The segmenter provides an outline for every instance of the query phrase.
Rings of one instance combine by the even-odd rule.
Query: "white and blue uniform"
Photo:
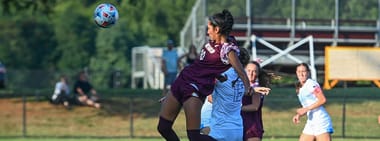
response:
[[[240,116],[242,102],[242,98],[244,94],[244,86],[242,80],[238,76],[234,69],[232,67],[222,74],[227,76],[227,80],[223,82],[217,81],[215,87],[213,94],[213,104],[211,118],[210,131],[209,136],[210,136],[219,141],[243,141],[243,123],[241,115]]]
[[[319,107],[307,112],[307,121],[303,131],[304,134],[313,135],[319,135],[325,133],[332,133],[334,132],[331,119],[328,113],[324,107],[322,106]],[[311,79],[308,79],[305,84],[301,87],[299,91],[298,98],[300,102],[303,107],[307,107],[313,104],[318,100],[316,96],[312,93],[318,88],[319,90],[320,88],[319,84],[315,81]]]

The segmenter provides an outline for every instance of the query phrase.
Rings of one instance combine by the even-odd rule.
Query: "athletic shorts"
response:
[[[329,122],[323,123],[325,124],[319,124],[321,123],[315,124],[314,123],[307,121],[309,122],[306,122],[305,126],[302,133],[304,134],[317,136],[318,135],[322,135],[320,134],[327,133],[332,134],[334,131],[331,123]]]
[[[250,128],[246,131],[245,131],[244,135],[244,139],[247,140],[249,138],[254,138],[254,137],[262,139],[264,132],[265,131],[261,130],[258,129],[254,126]]]
[[[195,88],[195,85],[192,85],[183,81],[178,81],[178,80],[171,86],[171,90],[172,94],[182,106],[183,104],[187,99],[191,97],[195,97],[200,98],[201,101],[204,101],[207,96],[199,94],[198,93],[197,88]]]
[[[210,131],[209,135],[218,141],[243,141],[243,129],[217,129],[211,128]]]

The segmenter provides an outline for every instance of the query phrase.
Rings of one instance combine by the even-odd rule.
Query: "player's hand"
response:
[[[294,124],[298,124],[300,121],[300,117],[297,113],[295,116],[293,116],[292,120]]]
[[[297,112],[298,115],[302,115],[306,114],[309,110],[306,108],[298,108],[296,112]]]
[[[271,89],[266,87],[254,87],[254,92],[259,93],[263,95],[268,95]]]

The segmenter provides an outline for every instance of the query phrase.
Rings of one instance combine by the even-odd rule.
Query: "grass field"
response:
[[[71,139],[57,139],[49,138],[41,139],[37,139],[31,138],[33,139],[28,138],[28,139],[21,138],[17,138],[15,139],[0,139],[0,140],[13,141],[126,141],[124,140],[133,141],[164,141],[164,139],[133,139],[129,138],[119,139],[94,139],[90,138],[86,139],[77,139],[79,138]],[[335,138],[332,140],[337,141],[380,141],[380,139],[345,139]],[[294,141],[299,140],[296,138],[275,138],[271,139],[263,139],[263,141]],[[189,141],[186,139],[180,139],[183,141]]]
[[[52,105],[45,100],[39,100],[34,97],[28,97],[26,104],[26,134],[29,138],[12,138],[14,137],[23,137],[23,108],[22,99],[18,97],[10,98],[0,98],[0,140],[21,141],[25,140],[32,141],[32,140],[39,141],[47,140],[51,141],[60,140],[64,141],[75,140],[85,141],[88,140],[111,141],[123,140],[136,141],[159,141],[159,135],[156,130],[157,120],[157,116],[160,106],[157,101],[160,97],[160,91],[137,91],[122,95],[107,95],[104,99],[103,103],[104,107],[100,110],[88,107],[75,107],[70,112],[61,106],[56,106]],[[380,125],[377,118],[380,114],[380,89],[376,88],[350,88],[346,89],[338,88],[324,92],[328,100],[325,106],[332,117],[335,131],[333,135],[334,140],[342,140],[349,141],[366,140],[371,141],[380,140]],[[272,92],[265,100],[263,112],[265,132],[264,136],[264,140],[275,141],[294,141],[301,132],[304,125],[304,121],[299,125],[292,124],[291,118],[299,104],[292,88],[274,88]],[[184,116],[182,111],[174,125],[174,127],[180,137],[186,137],[185,129]],[[134,139],[130,138],[132,135],[137,138],[143,139]],[[342,139],[343,135],[347,138]]]

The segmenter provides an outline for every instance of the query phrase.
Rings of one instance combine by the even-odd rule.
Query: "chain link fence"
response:
[[[113,90],[110,89],[102,92],[108,92],[101,100],[102,108],[98,109],[90,107],[85,107],[75,106],[70,110],[65,109],[63,106],[50,104],[46,97],[50,94],[42,94],[38,97],[33,94],[13,94],[13,96],[7,96],[1,95],[0,104],[0,138],[13,137],[48,137],[93,138],[161,138],[156,129],[158,121],[158,114],[161,104],[157,101],[160,97],[160,90],[117,89]],[[325,106],[332,118],[333,124],[335,131],[332,138],[374,138],[379,139],[380,125],[379,121],[380,111],[380,102],[379,89],[374,87],[367,87],[365,88],[336,88],[325,92],[328,101]],[[276,138],[280,137],[297,138],[302,131],[306,120],[302,117],[302,121],[299,125],[295,125],[290,121],[296,110],[300,106],[293,88],[272,88],[271,94],[265,98],[264,104],[263,115],[265,131],[264,138]],[[175,131],[182,137],[186,137],[184,113],[181,111],[174,125]]]

